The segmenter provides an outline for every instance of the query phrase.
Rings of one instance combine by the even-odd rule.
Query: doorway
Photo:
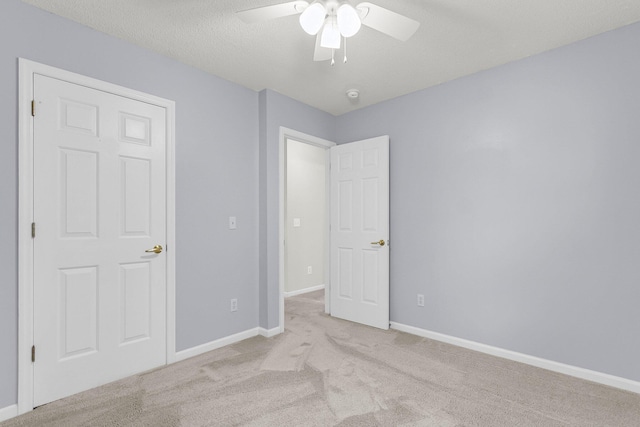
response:
[[[324,258],[326,218],[326,179],[325,174],[326,162],[325,149],[320,147],[288,138],[285,147],[286,166],[285,175],[285,298],[317,290],[324,289]]]
[[[289,129],[280,127],[279,151],[279,333],[284,333],[284,305],[286,273],[286,242],[287,218],[292,224],[296,217],[286,218],[286,149],[288,139],[322,148],[325,155],[325,204],[324,249],[325,313],[330,315],[384,329],[389,329],[389,139],[387,135],[340,145]]]
[[[325,312],[330,313],[330,284],[329,239],[330,161],[330,149],[336,143],[282,127],[280,131],[279,152],[280,156],[279,169],[280,174],[279,201],[279,247],[279,292],[280,296],[279,311],[280,332],[284,332],[284,309],[285,291],[288,295],[297,294],[302,288],[303,292],[319,289],[324,285],[325,293]],[[320,167],[325,167],[322,176],[324,184],[318,182],[319,173],[312,177],[308,177],[313,183],[314,191],[323,191],[323,203],[315,205],[317,210],[322,208],[323,212],[315,212],[318,216],[303,207],[295,207],[298,203],[288,204],[287,178],[288,160],[287,149],[290,140],[299,161],[301,156]],[[298,254],[292,262],[287,263],[288,241],[293,240],[294,245],[303,243],[300,239],[306,230],[312,231],[311,227],[315,229],[313,235],[322,235],[324,244],[321,251],[313,250],[309,251],[305,254]],[[301,282],[299,288],[291,287],[287,290],[287,277]],[[324,158],[323,165],[317,165],[321,158]],[[318,278],[322,277],[322,283],[316,283]],[[292,216],[286,215],[289,210]],[[307,212],[304,217],[301,212]],[[317,221],[323,221],[320,226]],[[311,242],[304,242],[308,246]]]

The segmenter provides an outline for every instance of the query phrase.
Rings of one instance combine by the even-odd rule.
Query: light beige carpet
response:
[[[256,337],[188,360],[109,384],[47,405],[1,424],[2,427],[25,426],[283,426],[546,426],[640,426],[640,395],[626,392],[395,331],[383,331],[332,318],[323,314],[323,291],[286,299],[286,333],[270,339]]]

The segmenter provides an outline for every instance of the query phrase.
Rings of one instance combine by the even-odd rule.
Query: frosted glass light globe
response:
[[[305,32],[311,35],[315,35],[319,32],[323,25],[327,13],[322,3],[317,2],[313,3],[304,10],[300,16],[299,21],[301,26]]]
[[[340,48],[341,40],[341,36],[336,21],[334,17],[328,17],[322,31],[320,45],[325,48],[338,49]]]
[[[361,21],[355,8],[349,4],[345,3],[338,8],[337,13],[337,24],[341,34],[345,37],[350,37],[354,35],[358,32],[361,27]]]

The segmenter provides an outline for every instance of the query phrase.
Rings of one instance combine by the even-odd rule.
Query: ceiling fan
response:
[[[362,24],[401,41],[407,41],[416,31],[421,23],[407,17],[369,2],[361,2],[354,7],[347,0],[315,0],[310,3],[306,1],[294,1],[236,12],[237,16],[246,23],[255,23],[292,15],[300,14],[300,25],[305,32],[311,35],[317,35],[314,56],[314,61],[320,61],[331,60],[331,65],[335,64],[335,51],[340,49],[343,44],[344,62],[347,62],[346,49],[346,39],[358,33]]]

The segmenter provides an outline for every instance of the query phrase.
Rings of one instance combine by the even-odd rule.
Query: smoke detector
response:
[[[346,91],[346,93],[347,97],[351,99],[355,99],[359,98],[359,90],[355,89],[350,89]]]

